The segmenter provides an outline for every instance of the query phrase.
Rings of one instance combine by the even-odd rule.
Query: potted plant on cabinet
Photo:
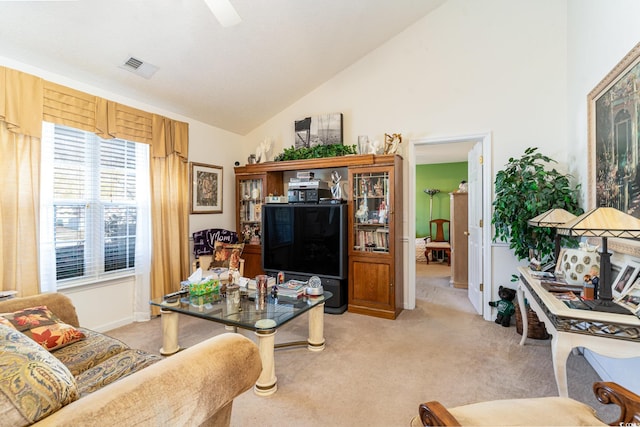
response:
[[[570,182],[571,175],[561,173],[550,166],[555,160],[538,152],[536,148],[526,148],[522,158],[510,158],[504,169],[497,173],[495,181],[495,199],[493,203],[494,210],[492,220],[495,230],[493,241],[501,241],[508,242],[518,260],[528,259],[532,249],[539,262],[546,262],[554,252],[554,229],[529,226],[527,221],[553,208],[561,208],[576,215],[583,213],[578,202],[580,185],[572,186]]]

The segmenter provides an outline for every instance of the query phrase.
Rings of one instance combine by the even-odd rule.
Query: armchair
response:
[[[445,219],[436,219],[429,222],[429,228],[430,236],[429,240],[426,240],[425,249],[425,256],[427,260],[427,264],[429,264],[429,253],[433,254],[433,251],[445,251],[449,267],[451,264],[451,246],[449,240],[445,238],[445,234],[444,230],[445,226],[449,229],[450,221]]]
[[[413,418],[411,426],[459,426],[463,425],[486,426],[511,425],[525,426],[556,425],[586,426],[607,425],[596,416],[595,410],[587,405],[570,398],[556,397],[545,397],[541,398],[500,400],[476,403],[457,407],[447,410],[443,405],[436,401],[419,404],[419,416]],[[623,425],[636,425],[640,423],[640,396],[613,382],[596,382],[593,386],[594,394],[602,404],[617,404],[620,408],[620,414],[618,419],[608,425],[614,426]]]

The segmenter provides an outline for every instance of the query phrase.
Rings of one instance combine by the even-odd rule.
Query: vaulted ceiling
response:
[[[239,134],[247,133],[441,5],[446,0],[230,0],[242,20],[236,25],[224,28],[207,7],[204,0],[140,0],[0,1],[0,56],[41,69]],[[142,77],[122,65],[130,58],[142,61],[144,71],[149,64],[159,68],[150,78]]]

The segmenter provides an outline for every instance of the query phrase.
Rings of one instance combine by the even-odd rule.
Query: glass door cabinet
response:
[[[239,241],[245,244],[242,256],[245,261],[244,268],[244,276],[252,278],[259,274],[263,274],[262,263],[261,237],[262,209],[265,202],[265,197],[271,194],[277,194],[282,192],[282,173],[242,173],[236,167],[236,229]]]
[[[348,311],[393,319],[402,311],[403,297],[403,273],[402,246],[400,240],[402,233],[402,161],[400,156],[376,156],[376,166],[349,167],[350,206],[349,267],[349,296]]]

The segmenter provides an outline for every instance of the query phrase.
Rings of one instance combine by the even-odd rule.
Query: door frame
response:
[[[483,272],[482,276],[483,290],[483,301],[490,301],[492,293],[491,279],[492,275],[491,209],[492,203],[492,137],[491,132],[455,136],[425,138],[410,140],[408,145],[407,162],[408,187],[407,194],[407,231],[408,240],[405,270],[407,272],[404,305],[406,309],[414,309],[416,300],[416,270],[415,266],[416,252],[415,241],[416,225],[416,205],[415,201],[416,187],[416,147],[423,145],[440,144],[451,144],[465,142],[482,142],[483,170],[483,197],[482,201],[483,217],[483,235],[482,239],[483,249]],[[491,310],[486,309],[482,313],[484,320],[491,320]]]

